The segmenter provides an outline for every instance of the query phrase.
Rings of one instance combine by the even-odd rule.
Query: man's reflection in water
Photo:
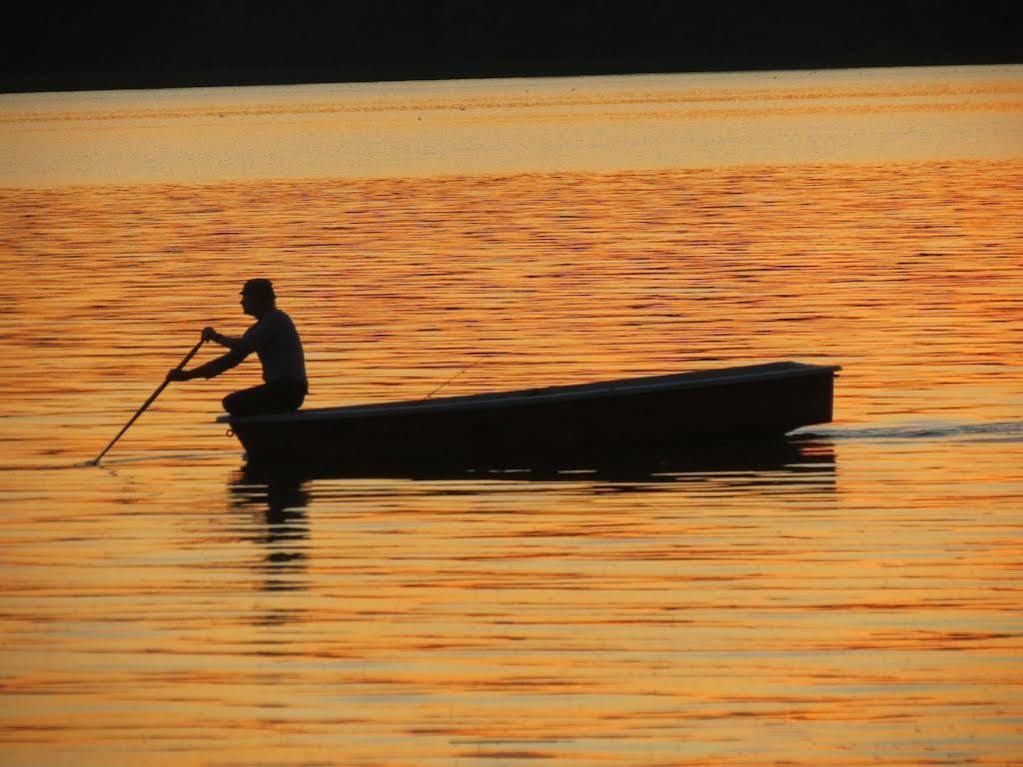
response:
[[[294,472],[257,470],[247,465],[232,477],[230,491],[232,508],[249,513],[254,518],[240,530],[243,539],[262,544],[267,551],[259,571],[265,576],[264,591],[291,591],[308,589],[308,584],[305,578],[309,530],[306,509],[309,501],[304,479]]]

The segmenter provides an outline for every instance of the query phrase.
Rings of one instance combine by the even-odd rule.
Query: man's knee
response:
[[[237,396],[240,392],[235,392],[225,396],[222,401],[222,405],[227,414],[236,415],[239,408],[239,397]]]

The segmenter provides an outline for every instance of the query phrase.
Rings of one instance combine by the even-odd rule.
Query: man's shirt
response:
[[[290,317],[280,309],[273,309],[247,329],[240,339],[225,338],[225,345],[232,349],[228,353],[197,368],[195,372],[208,379],[236,366],[253,352],[257,354],[262,365],[263,381],[270,382],[282,380],[307,381],[303,349],[299,335]]]

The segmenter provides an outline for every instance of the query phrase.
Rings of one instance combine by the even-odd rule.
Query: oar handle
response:
[[[161,384],[137,411],[117,435],[97,457],[92,463],[97,465],[101,459],[150,405],[154,402],[171,381],[165,379]],[[178,370],[182,369],[200,349],[206,339],[201,339],[179,363],[176,368]]]

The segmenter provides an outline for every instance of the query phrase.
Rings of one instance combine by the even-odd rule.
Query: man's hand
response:
[[[207,326],[202,330],[201,337],[204,342],[213,341],[218,334],[213,327]]]
[[[183,370],[178,368],[174,368],[169,371],[166,376],[166,380],[169,382],[176,381],[187,381],[194,377],[192,374]]]

